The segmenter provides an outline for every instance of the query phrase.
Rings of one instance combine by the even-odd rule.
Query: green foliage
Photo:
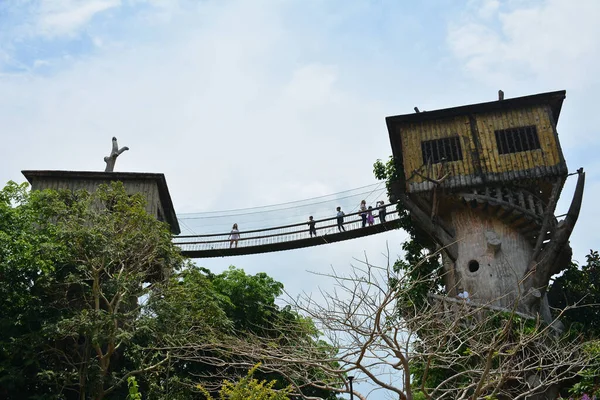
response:
[[[218,396],[222,400],[289,400],[288,396],[291,391],[291,387],[287,387],[281,390],[276,390],[273,388],[276,383],[275,379],[269,382],[265,380],[258,380],[252,377],[259,366],[258,364],[248,372],[247,376],[234,383],[226,380],[223,384]],[[214,400],[211,394],[201,386],[198,387],[207,398],[207,400]]]
[[[141,399],[141,392],[148,399],[186,399],[201,396],[196,386],[200,376],[238,376],[242,367],[224,368],[218,365],[236,364],[242,356],[223,348],[228,338],[249,340],[253,336],[265,338],[271,346],[294,345],[319,347],[326,355],[336,351],[330,346],[317,340],[318,334],[311,320],[275,303],[284,286],[263,273],[251,275],[233,267],[218,275],[186,263],[172,242],[168,227],[146,213],[144,200],[140,195],[128,196],[121,184],[104,185],[96,193],[60,191],[27,192],[27,186],[10,183],[0,191],[0,308],[4,316],[0,319],[0,399],[67,399],[76,398]],[[282,375],[252,370],[256,378],[243,381],[253,390],[270,390],[278,395],[259,399],[283,399],[289,385]],[[223,394],[246,396],[240,387],[225,385]],[[334,398],[333,394],[324,390],[306,389],[306,395]],[[320,369],[315,366],[304,375],[319,377]],[[221,378],[212,378],[211,386],[221,383]]]
[[[128,388],[128,395],[126,400],[142,400],[142,396],[139,390],[137,382],[135,376],[131,376],[127,378]]]
[[[18,185],[11,181],[0,193],[0,306],[3,316],[0,320],[0,386],[9,393],[21,390],[25,395],[38,389],[43,390],[47,388],[39,379],[35,379],[40,367],[41,361],[38,357],[38,351],[29,345],[37,342],[37,337],[28,335],[32,331],[41,330],[38,317],[44,317],[43,299],[37,297],[37,287],[45,284],[48,275],[54,271],[56,262],[64,250],[61,246],[48,244],[48,237],[55,235],[53,225],[45,222],[28,203],[29,197],[26,184]],[[42,252],[40,248],[49,249]]]
[[[551,306],[561,310],[569,306],[577,305],[578,307],[567,310],[561,320],[571,329],[575,329],[584,333],[589,337],[598,337],[600,333],[600,254],[596,251],[591,251],[586,257],[586,263],[579,268],[574,262],[563,273],[560,277],[556,278],[549,291],[548,298]]]
[[[289,306],[281,308],[275,304],[275,299],[283,293],[283,284],[274,280],[264,273],[258,273],[254,275],[248,275],[241,269],[231,267],[220,274],[211,276],[215,290],[229,300],[224,305],[224,309],[228,317],[233,323],[236,332],[256,335],[264,341],[269,340],[269,346],[307,346],[321,349],[324,355],[334,351],[333,347],[317,339],[319,333],[310,319],[293,312]],[[284,377],[276,373],[265,374],[255,369],[255,373],[259,378],[273,383],[275,389],[282,390],[286,388],[288,384]],[[328,391],[309,387],[304,389],[304,395],[328,399],[336,399],[335,395]],[[307,375],[312,375],[314,381],[323,377],[318,367],[302,367],[307,369]]]
[[[567,390],[570,395],[581,396],[586,395],[591,396],[593,395],[600,396],[600,341],[594,340],[587,343],[585,349],[586,352],[591,355],[596,362],[591,366],[585,369],[580,372],[580,380]]]
[[[409,280],[403,280],[405,287],[398,299],[397,306],[401,317],[414,317],[427,310],[428,304],[425,300],[428,293],[443,293],[442,270],[439,257],[434,253],[435,245],[430,238],[416,227],[407,211],[399,201],[398,206],[400,227],[409,234],[409,239],[403,244],[404,258],[394,262],[394,270],[405,275]],[[600,323],[600,255],[593,250],[587,257],[587,264],[579,268],[573,265],[554,281],[549,294],[550,305],[560,310],[567,306],[576,304],[586,307],[571,308],[561,317],[569,329],[567,335],[575,336],[581,331],[589,338],[598,337]],[[458,354],[461,361],[448,366],[441,357],[432,356],[427,358],[413,358],[410,364],[410,372],[417,390],[417,396],[426,396],[418,387],[434,387],[450,377],[464,377],[464,381],[452,379],[450,385],[460,388],[469,383],[468,374],[461,374],[476,364],[480,356],[469,344],[473,340],[468,331],[464,331],[460,340],[439,337],[440,343],[444,344],[439,350],[445,349],[454,356]],[[494,352],[490,363],[495,367],[524,351],[517,344],[533,340],[540,331],[538,324],[533,320],[525,320],[512,314],[496,313],[484,325],[473,323],[479,328],[488,330],[490,336],[477,338],[483,343],[497,341],[502,344],[503,352]],[[391,198],[393,188],[398,191],[397,186],[402,172],[398,170],[391,156],[387,163],[377,159],[373,170],[377,179],[384,180]],[[597,368],[590,368],[582,373],[582,379],[572,390],[573,394],[590,393],[598,388],[600,372]],[[436,337],[436,330],[430,326],[416,328],[417,337]],[[423,343],[417,339],[414,344],[416,350],[422,350]],[[397,284],[392,280],[391,285]]]
[[[259,333],[266,333],[279,312],[274,300],[282,293],[283,284],[274,280],[265,273],[259,273],[253,276],[246,275],[244,271],[231,266],[228,270],[212,277],[212,283],[216,291],[229,300],[223,304],[226,314],[233,322],[237,330]]]
[[[317,332],[311,320],[292,312],[289,306],[281,308],[274,303],[284,286],[263,273],[250,275],[233,266],[218,275],[202,268],[189,268],[172,277],[170,285],[152,293],[147,304],[149,325],[153,326],[149,333],[160,332],[159,336],[145,337],[145,341],[176,349],[191,343],[214,343],[216,348],[193,351],[193,358],[183,349],[181,358],[178,350],[174,350],[173,358],[159,379],[145,382],[150,398],[189,398],[197,395],[196,384],[199,376],[215,376],[224,372],[210,363],[219,360],[227,364],[228,374],[232,376],[244,372],[235,367],[243,358],[222,348],[227,354],[220,352],[220,344],[234,337],[244,337],[250,340],[255,336],[275,347],[297,343],[301,346],[308,343],[322,347],[325,351],[333,351],[331,346],[317,341]],[[252,372],[259,379],[273,382],[273,389],[282,390],[289,384],[281,375],[274,373],[266,374],[256,369]],[[307,388],[305,394],[329,398],[336,398],[327,391]],[[320,370],[314,367],[314,373],[317,378]],[[208,382],[211,387],[215,384]]]
[[[427,400],[427,396],[421,391],[416,390],[418,391],[413,391],[413,400]]]
[[[224,305],[230,303],[229,298],[221,293],[215,288],[211,279],[212,274],[208,271],[191,267],[172,277],[169,285],[162,286],[159,290],[152,292],[147,304],[148,314],[144,316],[151,323],[156,325],[156,330],[174,337],[187,332],[192,328],[196,334],[207,334],[212,331],[227,332],[232,330],[233,324],[224,309]]]
[[[403,243],[404,259],[397,260],[394,264],[394,271],[410,274],[411,287],[409,291],[402,291],[407,294],[399,300],[400,308],[406,310],[413,309],[415,305],[419,307],[423,306],[427,293],[440,293],[442,286],[440,257],[435,251],[435,244],[429,236],[415,226],[408,212],[403,206],[399,201],[397,208],[399,215],[399,226],[409,234],[409,239]],[[392,157],[386,162],[378,160],[374,163],[373,170],[375,177],[380,180],[385,180],[390,198],[392,197],[392,186],[399,181],[399,173]],[[419,268],[413,267],[419,264]]]
[[[62,398],[61,393],[79,393],[88,398],[102,398],[111,392],[121,398],[125,397],[124,365],[129,362],[140,368],[150,367],[141,359],[127,359],[136,345],[132,340],[136,332],[141,329],[137,299],[146,295],[170,273],[184,265],[179,252],[172,244],[169,230],[165,225],[146,213],[142,196],[128,196],[121,184],[102,186],[96,193],[60,191],[39,191],[28,193],[25,186],[9,183],[0,193],[0,307],[5,313],[0,322],[0,383],[6,398]]]
[[[581,371],[579,381],[575,382],[568,390],[568,394],[572,396],[596,395],[600,397],[600,346],[597,340],[600,334],[600,255],[597,251],[591,250],[586,257],[586,263],[580,267],[574,262],[558,277],[553,282],[548,292],[548,301],[555,311],[555,315],[568,307],[561,316],[561,320],[567,328],[567,334],[576,337],[581,334],[589,341],[586,345],[586,350],[596,362],[592,366]]]

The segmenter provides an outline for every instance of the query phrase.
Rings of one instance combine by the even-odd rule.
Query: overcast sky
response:
[[[596,229],[599,213],[594,203],[600,196],[599,125],[600,2],[596,0],[447,0],[406,2],[379,0],[300,1],[40,0],[0,1],[0,129],[2,140],[0,182],[24,180],[21,169],[103,170],[112,135],[131,149],[118,159],[115,170],[165,173],[177,214],[261,206],[325,195],[374,183],[372,163],[391,154],[384,117],[412,112],[414,106],[428,110],[495,100],[499,89],[503,89],[507,98],[563,89],[568,90],[558,129],[570,172],[583,165],[588,175],[583,210],[572,239],[575,259],[583,261],[590,248],[599,249]],[[395,258],[405,234],[394,232],[336,244],[286,252],[196,262],[217,272],[233,264],[251,273],[266,271],[294,294],[330,285],[306,271],[343,270],[366,252],[373,261],[382,264],[387,245]],[[558,213],[565,212],[573,186],[566,186]],[[369,398],[386,398],[382,392]]]

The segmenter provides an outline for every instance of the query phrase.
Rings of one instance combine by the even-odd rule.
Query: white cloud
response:
[[[576,152],[584,150],[581,143],[600,144],[600,135],[593,134],[600,124],[600,115],[595,110],[595,94],[600,88],[600,79],[596,72],[600,67],[600,26],[596,18],[600,13],[600,2],[592,0],[582,0],[575,3],[558,0],[538,0],[530,1],[512,0],[502,3],[487,21],[480,18],[481,7],[486,8],[486,0],[472,2],[459,19],[450,22],[447,34],[447,43],[464,75],[476,85],[504,90],[507,98],[554,90],[567,89],[567,97],[559,125],[563,149],[566,153],[568,162],[573,159],[580,159]]]
[[[49,37],[71,35],[77,32],[97,14],[110,9],[121,5],[121,0],[44,0],[41,4],[38,13],[38,17],[36,25],[36,33]]]
[[[600,13],[600,3],[594,0],[582,0],[575,3],[558,0],[548,0],[516,5],[503,12],[494,1],[484,1],[481,8],[470,9],[461,19],[451,24],[449,29],[448,42],[455,56],[464,62],[468,72],[487,82],[510,81],[523,81],[531,78],[546,82],[563,81],[572,86],[579,87],[589,84],[590,80],[597,81],[596,68],[600,61],[600,48],[597,44],[597,39],[600,35],[600,26],[597,22],[597,17]],[[495,15],[495,23],[482,22],[479,17],[482,11],[490,18]]]
[[[339,191],[373,182],[371,166],[375,159],[386,156],[390,150],[384,123],[385,111],[375,101],[337,88],[337,67],[332,64],[296,61],[294,49],[289,44],[291,32],[284,27],[277,7],[257,7],[246,2],[231,2],[218,7],[212,2],[191,15],[178,15],[155,33],[162,40],[144,45],[113,47],[106,37],[96,54],[75,60],[55,75],[44,77],[31,75],[25,79],[1,80],[0,118],[18,143],[28,147],[27,154],[11,153],[4,159],[12,165],[11,178],[19,180],[18,171],[24,168],[101,170],[113,135],[132,149],[118,160],[117,169],[159,171],[166,173],[178,212],[257,206]],[[47,150],[59,144],[61,156],[47,157]],[[378,132],[368,141],[360,141],[366,132]]]
[[[36,59],[33,63],[33,68],[37,68],[44,67],[52,65],[51,64],[48,60]]]
[[[486,19],[492,18],[497,12],[500,6],[500,2],[497,0],[476,0],[473,4],[477,11],[477,15],[481,18]]]

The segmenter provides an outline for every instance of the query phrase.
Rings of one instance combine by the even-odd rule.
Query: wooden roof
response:
[[[419,122],[453,117],[461,115],[465,115],[517,109],[530,106],[549,105],[552,111],[555,124],[558,123],[563,101],[566,97],[566,90],[556,91],[514,98],[474,104],[430,111],[393,116],[386,117],[386,122],[391,135],[393,125],[402,122]]]

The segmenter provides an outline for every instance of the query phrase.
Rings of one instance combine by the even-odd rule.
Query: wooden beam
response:
[[[541,226],[531,259],[531,261],[535,262],[540,254],[543,242],[545,240],[546,234],[550,226],[551,220],[555,218],[554,213],[557,204],[558,198],[558,194],[562,185],[561,180],[564,178],[557,178],[553,184],[551,193],[544,215],[542,226]]]
[[[582,202],[585,183],[585,174],[582,169],[579,169],[577,183],[570,207],[564,220],[560,222],[552,234],[550,241],[544,245],[537,258],[532,260],[525,274],[527,278],[527,285],[532,288],[545,289],[550,278],[554,274],[560,272],[562,263],[568,262],[567,258],[572,252],[570,247],[568,241],[576,223],[580,212]],[[532,302],[536,300],[530,298],[528,302]]]
[[[420,208],[405,194],[400,200],[405,207],[409,212],[416,224],[428,234],[441,246],[443,250],[454,263],[458,259],[458,250],[455,238],[450,235],[425,212]]]

